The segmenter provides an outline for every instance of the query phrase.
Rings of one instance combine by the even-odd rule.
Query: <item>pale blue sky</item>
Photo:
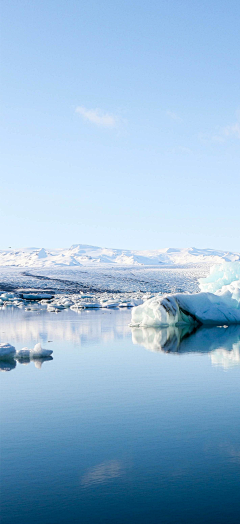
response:
[[[166,247],[208,247],[240,251],[239,235],[240,155],[240,2],[231,0],[183,1],[101,0],[1,0],[2,105],[3,109],[1,200],[1,248],[26,246],[65,247],[77,242],[119,248],[150,249]]]

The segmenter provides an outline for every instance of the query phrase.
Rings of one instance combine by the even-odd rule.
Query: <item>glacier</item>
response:
[[[53,249],[37,248],[28,248],[0,250],[0,267],[6,267],[51,268],[68,267],[77,269],[88,266],[107,266],[111,265],[123,267],[159,266],[160,265],[165,266],[207,264],[205,265],[220,264],[223,262],[232,262],[240,260],[240,254],[227,251],[223,251],[211,249],[198,249],[193,247],[187,248],[167,248],[151,250],[141,250],[119,249],[105,248],[81,244],[75,244],[68,248]]]
[[[190,294],[179,293],[170,295],[158,295],[146,301],[141,305],[133,308],[132,315],[131,326],[149,327],[182,325],[186,324],[195,325],[217,325],[221,326],[240,323],[240,262],[226,262],[212,267],[209,276],[205,278],[199,279],[200,293]]]

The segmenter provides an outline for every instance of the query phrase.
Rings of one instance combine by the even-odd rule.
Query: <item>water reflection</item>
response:
[[[137,344],[142,346],[151,351],[157,352],[186,353],[209,353],[210,355],[212,364],[229,368],[240,364],[240,325],[233,325],[228,327],[202,327],[195,329],[190,327],[182,328],[174,326],[166,328],[132,328],[132,338],[133,344]]]
[[[117,338],[123,338],[131,333],[129,326],[131,315],[131,311],[127,310],[120,311],[116,310],[108,311],[85,311],[81,310],[77,313],[70,310],[63,310],[58,314],[46,312],[46,310],[41,310],[38,312],[30,312],[16,308],[8,310],[0,311],[0,342],[12,341],[13,345],[22,344],[22,348],[25,344],[27,339],[29,344],[34,344],[39,340],[45,345],[48,341],[59,342],[70,342],[79,345],[84,345],[90,341],[95,342],[110,342]]]
[[[240,365],[240,325],[233,325],[226,327],[201,327],[196,329],[191,326],[179,327],[173,326],[165,328],[130,328],[129,324],[131,315],[131,311],[81,311],[78,315],[70,310],[65,310],[57,315],[42,311],[30,314],[26,311],[21,310],[1,311],[0,320],[0,342],[9,342],[19,349],[27,345],[29,347],[39,341],[44,344],[49,344],[47,347],[55,351],[62,345],[65,352],[72,345],[81,346],[91,343],[110,343],[114,340],[132,337],[133,344],[140,345],[150,351],[181,354],[186,353],[205,353],[210,355],[212,365],[225,367],[225,369]],[[0,371],[10,371],[16,367],[16,360],[0,363]],[[39,370],[45,360],[52,360],[51,356],[47,359],[38,359],[33,362]],[[28,359],[17,359],[18,364],[30,364]]]
[[[240,366],[240,348],[234,344],[232,350],[228,351],[222,348],[219,349],[215,351],[210,354],[211,361],[214,366],[220,366],[226,369],[228,369],[236,366]]]
[[[10,359],[8,360],[0,360],[0,371],[6,372],[9,371],[13,370],[16,366],[16,361],[14,359]]]
[[[40,358],[32,360],[33,359],[27,358],[20,358],[5,360],[7,359],[1,360],[0,361],[0,371],[7,372],[5,371],[10,371],[16,368],[17,364],[17,363],[23,365],[29,365],[32,361],[37,369],[41,369],[42,365],[44,362],[53,360],[53,357],[49,356],[49,357]]]
[[[97,465],[86,472],[83,476],[81,480],[81,484],[86,487],[96,484],[102,484],[108,482],[113,479],[119,478],[123,473],[123,468],[121,464],[118,460],[110,460]]]

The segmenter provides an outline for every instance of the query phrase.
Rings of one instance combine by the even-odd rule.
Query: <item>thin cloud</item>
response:
[[[98,126],[110,128],[112,128],[116,127],[118,122],[118,118],[114,115],[109,113],[104,112],[101,110],[97,108],[98,109],[86,109],[86,108],[82,106],[78,106],[75,111],[77,113],[81,116],[86,120]]]
[[[212,136],[212,140],[215,142],[225,142],[227,139],[232,138],[239,139],[240,141],[240,115],[238,110],[237,115],[237,120],[233,123],[220,128],[218,132]]]
[[[226,126],[226,127],[222,129],[222,133],[227,137],[234,137],[240,139],[240,124],[237,122],[234,123],[234,124]]]
[[[170,111],[166,111],[166,115],[173,120],[181,122],[179,121],[182,121],[181,116],[180,118],[178,114],[177,116],[177,113]]]
[[[192,152],[192,150],[190,148],[182,146],[179,146],[178,148],[179,152],[186,154],[191,154]]]
[[[188,155],[193,153],[192,149],[189,148],[185,146],[178,146],[174,148],[171,151],[171,153],[176,154],[180,154],[178,153]]]

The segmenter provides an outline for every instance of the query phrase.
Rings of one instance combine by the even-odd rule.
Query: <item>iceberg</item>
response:
[[[16,362],[19,362],[21,364],[28,364],[32,360],[33,360],[37,368],[41,368],[42,363],[49,360],[53,360],[52,355],[53,351],[42,348],[40,343],[36,344],[33,349],[29,349],[26,347],[20,350],[16,351],[15,347],[8,343],[0,343],[0,371],[9,371],[13,370],[16,366]]]
[[[226,287],[233,284],[235,288],[240,288],[240,262],[233,262],[231,263],[227,263],[217,264],[213,265],[210,269],[210,273],[208,277],[199,279],[200,290],[203,292],[222,293],[223,287],[226,292]],[[240,295],[239,298],[240,301]]]
[[[221,326],[240,323],[240,262],[235,262],[212,266],[209,276],[199,281],[201,293],[191,294],[158,295],[144,302],[143,304],[133,308],[131,326],[150,327],[159,327],[189,324],[192,325],[217,325]]]
[[[33,349],[29,349],[26,347],[16,352],[16,358],[24,360],[25,359],[36,359],[50,357],[54,351],[45,349],[42,348],[40,343],[37,343],[34,347]]]
[[[6,360],[11,359],[15,356],[16,352],[15,347],[8,343],[1,343],[0,346],[0,360]]]
[[[39,301],[45,299],[51,299],[55,296],[53,294],[45,293],[23,293],[19,296],[22,298],[26,300],[34,300]]]

